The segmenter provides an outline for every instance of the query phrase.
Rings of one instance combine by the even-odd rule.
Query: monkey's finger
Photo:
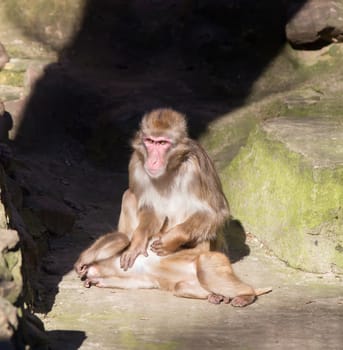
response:
[[[127,254],[122,254],[120,258],[120,267],[125,271],[127,271],[128,267]]]
[[[124,260],[124,252],[120,257],[120,267],[123,268]]]
[[[139,254],[136,253],[134,254],[129,257],[128,266],[130,268],[132,267],[136,259]]]

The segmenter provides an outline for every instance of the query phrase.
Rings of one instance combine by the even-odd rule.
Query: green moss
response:
[[[296,103],[288,102],[288,108],[283,108],[282,116],[313,117],[320,117],[325,116],[326,118],[330,118],[337,119],[341,120],[342,116],[342,111],[341,100],[339,96],[343,92],[339,91],[338,93],[330,96],[324,97],[323,99],[316,102],[312,104],[307,102],[306,100],[300,100]]]
[[[250,115],[245,115],[239,118],[229,118],[225,121],[211,124],[207,133],[206,133],[200,138],[200,142],[211,152],[219,149],[226,145],[234,143],[244,138],[246,139],[252,129],[253,129],[257,122],[256,118]]]
[[[335,263],[336,267],[336,269],[341,270],[343,270],[343,251],[341,250],[342,246],[341,244],[338,244],[335,248],[333,259]]]
[[[16,296],[15,300],[16,300],[20,293],[22,289],[23,283],[23,278],[21,269],[22,267],[22,258],[21,251],[17,250],[19,251],[11,251],[6,253],[5,257],[8,267],[11,272],[14,281],[17,287],[16,290]]]
[[[3,256],[1,254],[0,256],[0,280],[3,281],[8,281],[12,280],[12,276],[8,268],[7,263]]]
[[[216,168],[220,169],[226,166],[237,154],[241,146],[245,145],[249,134],[259,122],[259,118],[254,115],[253,113],[247,112],[245,114],[232,112],[234,114],[229,114],[210,125],[205,133],[201,136],[199,140],[202,145],[209,153],[216,164]]]
[[[22,285],[23,287],[22,281],[21,266],[22,260],[20,251],[9,251],[0,256],[0,281],[14,282],[12,286],[7,291],[6,289],[5,298],[12,303],[17,302],[22,290]]]
[[[132,331],[127,330],[125,331],[120,332],[120,336],[119,341],[125,348],[126,349],[131,349],[154,350],[172,350],[177,349],[179,348],[179,344],[175,342],[162,342],[158,341],[154,342],[144,341],[138,338]]]
[[[0,71],[0,85],[6,85],[19,86],[23,86],[24,84],[24,73],[22,72],[15,72],[3,70],[4,71]]]
[[[269,137],[258,127],[250,136],[247,144],[233,161],[221,173],[224,189],[227,196],[235,218],[242,221],[244,226],[260,237],[279,257],[295,267],[317,272],[325,272],[331,269],[331,265],[335,265],[342,269],[342,252],[335,249],[337,242],[343,239],[343,224],[337,218],[343,216],[343,169],[314,169],[302,156],[287,149],[284,144]]]

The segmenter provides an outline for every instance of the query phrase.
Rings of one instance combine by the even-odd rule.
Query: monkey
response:
[[[131,269],[124,271],[120,265],[120,255],[129,247],[130,243],[128,236],[124,233],[114,232],[101,237],[80,255],[74,266],[76,272],[84,282],[84,286],[88,288],[94,286],[101,288],[144,289],[159,289],[173,292],[174,296],[198,299],[206,299],[212,304],[229,303],[235,307],[244,307],[254,302],[259,295],[268,293],[273,289],[267,288],[255,289],[238,278],[234,272],[230,262],[226,255],[220,252],[191,249],[185,249],[163,256],[152,252],[150,244],[148,257],[140,255]],[[156,239],[156,234],[152,239]]]
[[[121,267],[125,270],[132,267],[136,259],[140,254],[147,256],[148,240],[164,226],[164,233],[151,243],[151,251],[161,256],[167,255],[183,249],[199,247],[201,251],[205,249],[210,250],[210,242],[219,237],[219,233],[229,216],[229,205],[223,192],[221,183],[213,162],[199,143],[189,137],[186,119],[184,115],[172,109],[163,108],[150,111],[143,116],[139,129],[131,142],[133,150],[129,164],[129,187],[123,194],[121,211],[118,224],[118,231],[126,234],[131,244],[120,257]]]

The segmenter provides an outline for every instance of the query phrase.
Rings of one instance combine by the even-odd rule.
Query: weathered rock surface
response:
[[[315,45],[321,46],[326,45],[332,42],[339,42],[343,41],[343,1],[339,0],[334,1],[310,0],[305,2],[294,16],[289,21],[286,26],[286,34],[289,41],[296,46]]]
[[[242,221],[244,227],[255,234],[281,259],[285,261],[291,266],[313,272],[343,272],[343,125],[338,121],[314,118],[279,118],[266,122],[250,135],[248,142],[231,164],[222,173],[225,189],[235,218]]]
[[[71,0],[52,0],[48,2],[40,1],[36,2],[34,6],[26,6],[25,1],[19,0],[9,1],[5,0],[2,5],[7,18],[18,24],[22,32],[26,33],[42,42],[46,47],[50,47],[57,49],[67,45],[79,29],[82,18],[84,6],[84,2],[79,0],[75,1]],[[51,17],[56,20],[51,21]]]
[[[23,285],[21,271],[22,264],[21,257],[21,253],[18,246],[19,244],[19,237],[16,231],[11,230],[7,230],[7,221],[3,204],[0,202],[0,238],[1,236],[0,245],[0,345],[10,349],[15,349],[11,339],[18,330],[19,323],[18,306],[14,306],[13,304],[19,301],[19,297],[22,291]]]
[[[13,343],[10,341],[15,332],[18,328],[18,320],[17,309],[7,300],[0,296],[0,345],[2,349],[8,350],[15,349]]]
[[[38,237],[46,231],[58,235],[63,235],[71,231],[75,221],[75,215],[72,210],[61,201],[58,201],[50,197],[39,196],[29,196],[25,199],[24,204],[23,216],[32,235]]]
[[[3,45],[0,42],[0,71],[4,66],[9,60],[9,57]]]
[[[1,191],[0,214],[0,345],[1,349],[20,349],[30,345],[30,348],[47,349],[47,339],[43,332],[44,326],[32,312],[28,306],[31,306],[33,294],[32,285],[36,282],[32,277],[36,275],[37,271],[36,252],[36,247],[31,236],[26,231],[25,226],[18,212],[16,207],[12,202],[18,195],[17,190],[5,173],[4,169],[0,165],[0,185]],[[14,201],[16,205],[20,206],[21,201],[19,197],[18,199]],[[27,279],[30,275],[30,281]]]
[[[0,296],[4,297],[10,302],[14,303],[18,300],[23,288],[23,280],[21,272],[22,260],[21,253],[18,248],[19,241],[19,237],[17,232],[13,230],[1,229],[0,232],[2,238],[0,248]]]

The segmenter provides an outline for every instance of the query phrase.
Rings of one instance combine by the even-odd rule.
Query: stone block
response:
[[[288,40],[295,45],[319,44],[319,46],[333,42],[339,42],[343,41],[343,20],[342,16],[343,12],[343,2],[339,0],[324,1],[320,0],[307,0],[304,4],[295,14],[286,25],[286,35]]]
[[[18,327],[18,320],[17,309],[8,301],[0,296],[0,341],[1,349],[15,349],[11,341],[11,338]]]
[[[225,192],[228,198],[233,216],[242,222],[245,229],[253,233],[262,241],[281,259],[293,267],[317,273],[324,273],[328,272],[343,273],[343,126],[341,122],[323,118],[289,118],[270,119],[259,126],[250,135],[246,146],[242,148],[238,155],[221,173]]]

